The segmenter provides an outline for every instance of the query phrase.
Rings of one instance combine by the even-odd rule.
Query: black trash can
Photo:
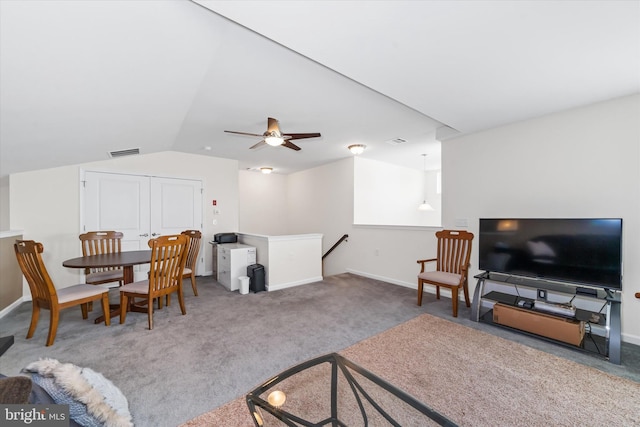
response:
[[[265,291],[265,269],[263,265],[259,264],[252,264],[247,267],[247,275],[250,279],[250,291],[255,293]]]

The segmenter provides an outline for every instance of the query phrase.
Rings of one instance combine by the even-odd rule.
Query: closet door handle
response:
[[[152,236],[160,236],[160,233],[152,233]]]
[[[138,236],[143,237],[147,237],[150,235],[147,233],[143,233],[145,234],[141,234]]]

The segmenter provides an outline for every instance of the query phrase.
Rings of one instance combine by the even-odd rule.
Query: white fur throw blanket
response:
[[[82,368],[70,363],[62,363],[54,359],[46,358],[30,364],[22,371],[32,373],[32,380],[41,386],[49,393],[56,403],[69,404],[69,397],[86,406],[87,417],[80,413],[70,405],[70,415],[78,424],[88,426],[100,425],[106,427],[129,427],[133,426],[126,398],[118,388],[101,374],[88,368]]]

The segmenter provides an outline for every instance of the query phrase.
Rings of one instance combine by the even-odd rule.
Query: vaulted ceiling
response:
[[[240,169],[270,166],[280,173],[289,173],[351,156],[345,147],[353,143],[367,144],[364,157],[423,168],[423,153],[428,153],[429,169],[439,164],[439,138],[478,131],[608,99],[640,92],[640,1],[265,1],[157,0],[123,1],[1,0],[0,5],[0,175],[107,159],[111,151],[138,148],[142,154],[170,150],[239,160]],[[262,134],[266,129],[268,116],[278,118],[283,132],[321,132],[321,138],[295,141],[303,149],[297,152],[278,146],[249,150],[260,138],[223,133],[228,130]],[[401,144],[388,142],[399,139],[407,141]]]

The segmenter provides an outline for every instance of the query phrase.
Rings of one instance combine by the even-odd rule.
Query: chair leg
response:
[[[93,311],[93,301],[89,301],[91,302],[88,302],[88,311],[91,312]]]
[[[451,289],[451,294],[453,309],[453,317],[457,317],[458,315],[458,289],[457,287]]]
[[[469,295],[468,284],[465,282],[463,286],[464,295],[465,299],[466,307],[470,307],[470,300]]]
[[[153,328],[153,304],[151,303],[147,305],[148,322],[149,330],[152,330]],[[157,298],[160,300],[163,298],[161,297]]]
[[[105,325],[108,326],[110,325],[110,312],[109,301],[109,297],[107,292],[106,292],[102,294],[101,304],[102,302],[103,315],[105,319]]]
[[[439,299],[440,299],[440,286],[436,286],[436,298]]]
[[[129,308],[127,295],[121,292],[120,301],[120,324],[124,323],[126,319],[126,315]]]
[[[422,305],[423,289],[423,282],[420,280],[418,280],[418,293],[417,297],[418,297],[417,301],[417,305],[420,306]]]
[[[29,339],[33,337],[36,327],[38,323],[40,311],[40,308],[37,302],[38,301],[32,301],[32,316],[30,326],[27,334],[26,339]]]
[[[50,323],[48,336],[46,346],[51,346],[54,342],[56,336],[58,323],[59,319],[59,311],[57,307],[51,307],[50,312]]]
[[[191,282],[193,290],[195,296],[198,296],[196,281],[195,277],[195,273],[191,275]]]
[[[88,303],[84,303],[80,305],[80,306],[82,314],[82,318],[86,320],[88,317]]]
[[[179,303],[181,309],[182,315],[186,315],[186,310],[185,306],[183,293],[181,288],[177,291],[178,295]]]

